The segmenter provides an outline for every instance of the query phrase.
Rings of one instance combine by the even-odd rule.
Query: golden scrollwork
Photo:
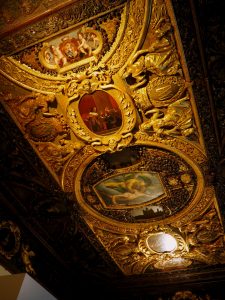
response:
[[[186,89],[191,85],[185,81],[180,63],[175,41],[173,34],[171,21],[167,13],[167,8],[163,1],[158,4],[153,5],[149,39],[149,46],[145,49],[138,50],[128,61],[128,63],[122,75],[127,82],[128,89],[135,103],[141,114],[143,121],[140,125],[140,130],[154,133],[157,135],[180,135],[186,137],[191,136],[196,139],[197,135],[195,128],[189,94]]]
[[[100,27],[104,29],[106,32],[108,37],[108,41],[111,42],[113,41],[116,36],[117,32],[117,30],[116,30],[119,23],[120,22],[118,18],[116,17],[112,18],[114,19],[109,19],[101,24],[100,23]]]
[[[110,254],[115,261],[119,267],[126,275],[137,274],[143,273],[145,266],[148,261],[145,257],[139,250],[137,246],[138,244],[138,237],[134,235],[120,235],[102,230],[96,228],[95,233],[98,238]]]
[[[212,207],[200,218],[196,219],[190,223],[183,225],[180,229],[185,235],[185,239],[189,248],[189,253],[186,253],[185,256],[187,258],[207,264],[217,264],[224,263],[225,254],[224,247],[224,236],[221,224],[214,206],[210,206]]]
[[[207,158],[201,146],[197,141],[199,137],[193,102],[191,83],[187,82],[177,45],[171,20],[167,11],[166,1],[130,0],[124,5],[119,1],[120,6],[114,14],[105,13],[101,19],[93,18],[77,25],[94,34],[98,39],[99,43],[93,51],[93,61],[90,53],[76,60],[52,61],[47,58],[52,45],[73,34],[77,37],[73,26],[62,32],[53,33],[48,38],[48,45],[42,38],[39,45],[34,43],[35,55],[25,51],[10,58],[0,57],[0,66],[2,74],[16,84],[34,92],[26,96],[6,99],[5,104],[15,120],[35,150],[43,160],[52,174],[57,177],[65,192],[73,193],[85,221],[124,274],[128,275],[148,273],[154,270],[171,270],[191,267],[192,263],[213,264],[225,263],[224,240],[221,226],[213,204],[215,196],[214,188],[205,181],[207,173]],[[24,244],[21,248],[21,257],[27,272],[35,274],[31,259],[35,254]],[[0,252],[9,259],[18,251],[20,236],[17,232],[18,241],[15,249],[8,253],[0,243]],[[120,191],[114,197],[115,190],[99,189],[109,187],[111,179],[111,185],[123,187],[126,194]],[[28,67],[29,62],[37,58],[39,53],[38,69]],[[145,178],[139,186],[145,187],[141,191],[135,187],[139,175]],[[4,227],[15,238],[15,230],[10,223]],[[146,196],[147,200],[139,199],[140,192]],[[18,57],[26,59],[27,66],[21,62]],[[156,195],[150,199],[150,192]],[[135,198],[130,200],[132,191]],[[96,27],[92,26],[96,20]]]
[[[140,250],[147,256],[151,255],[154,253],[174,252],[174,251],[178,252],[179,251],[180,253],[184,251],[188,252],[188,247],[185,241],[181,235],[174,231],[169,227],[164,226],[161,226],[160,229],[162,231],[151,232],[153,231],[149,232],[150,231],[146,230],[141,233],[141,237],[138,245]],[[153,241],[153,246],[149,246],[148,238],[154,238]],[[166,250],[167,246],[171,246],[172,243],[173,247],[169,251],[167,248]],[[171,245],[166,245],[167,242],[166,239],[169,238],[169,243],[167,243]],[[160,238],[162,241],[162,245],[159,244],[161,243]]]
[[[147,82],[146,71],[148,71],[152,74],[159,76],[170,75],[182,75],[182,71],[177,52],[174,38],[173,38],[171,21],[168,16],[166,6],[164,2],[159,5],[154,5],[153,8],[151,22],[151,29],[153,34],[150,46],[148,48],[139,50],[129,59],[129,62],[123,75],[124,78],[131,76],[136,79],[138,87]]]
[[[87,71],[79,74],[66,85],[65,94],[69,98],[67,103],[62,105],[69,121],[71,130],[79,138],[91,144],[95,148],[100,151],[116,151],[129,144],[133,136],[131,132],[136,123],[136,112],[132,102],[128,94],[112,83],[111,84],[112,78],[111,70],[97,70],[90,73]],[[82,108],[82,100],[91,96],[94,100],[92,109],[97,111],[91,111],[90,108]],[[89,121],[91,116],[93,116],[92,121],[96,123],[91,125]],[[96,127],[102,127],[103,133],[98,133],[99,128]],[[111,98],[107,102],[106,99]],[[112,121],[108,121],[110,117]],[[104,108],[101,103],[104,103]],[[104,102],[102,97],[105,98]],[[94,121],[95,114],[96,116]]]
[[[36,71],[35,71],[11,58],[9,58],[2,56],[0,59],[0,72],[6,77],[18,85],[28,89],[35,92],[52,93],[59,93],[63,88],[65,84],[66,79],[62,77],[55,77],[48,75],[42,74]]]
[[[65,85],[64,90],[64,94],[68,97],[68,101],[70,102],[75,99],[76,100],[83,96],[86,93],[92,93],[96,90],[106,86],[110,84],[112,81],[112,76],[113,74],[112,69],[107,69],[107,67],[103,64],[99,67],[91,67],[84,71],[85,72],[80,72],[72,76],[68,83]]]
[[[93,155],[97,155],[95,149],[89,145],[84,146],[86,147],[81,148],[81,150],[75,155],[71,157],[71,160],[68,160],[63,170],[62,176],[62,180],[61,184],[64,191],[69,192],[73,192],[74,182],[75,175],[79,167],[79,166],[82,162],[82,160],[84,160],[89,157]]]
[[[225,256],[224,249],[224,236],[222,228],[215,210],[213,207],[204,216],[184,225],[179,228],[163,225],[142,229],[134,234],[123,232],[121,227],[121,234],[118,229],[113,232],[111,228],[109,232],[106,225],[103,229],[97,226],[98,223],[91,227],[95,234],[123,272],[128,275],[144,273],[153,268],[169,270],[180,268],[187,268],[195,261],[205,264],[211,265],[224,263]]]
[[[128,16],[128,19],[124,25],[125,29],[119,37],[118,42],[119,42],[118,47],[112,49],[112,54],[111,52],[110,57],[107,61],[107,66],[114,66],[115,70],[120,72],[125,66],[129,57],[141,43],[143,41],[143,37],[147,26],[147,21],[150,11],[150,1],[142,0],[133,0],[127,4],[127,11],[125,12]],[[104,58],[103,57],[103,61],[106,62]]]
[[[184,253],[188,253],[188,248],[184,240],[181,235],[174,231],[169,226],[160,227],[156,230],[152,229],[145,230],[136,235],[128,234],[121,234],[109,232],[106,230],[98,229],[94,227],[93,230],[104,246],[124,273],[128,275],[146,273],[148,268],[165,269],[183,268],[187,267],[192,263],[190,259],[183,258]],[[166,244],[166,241],[160,240],[160,239],[164,233],[163,238],[173,238],[176,246],[172,251],[168,250],[167,247],[172,245]],[[154,243],[155,247],[162,249],[159,251],[155,251],[148,247],[148,238],[155,236]]]

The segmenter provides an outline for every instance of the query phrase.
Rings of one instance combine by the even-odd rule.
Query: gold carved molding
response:
[[[124,274],[130,275],[146,273],[150,273],[157,269],[168,271],[176,269],[182,269],[191,268],[192,264],[200,264],[213,265],[225,263],[224,238],[223,230],[214,207],[213,206],[201,217],[179,228],[175,224],[167,225],[150,225],[147,229],[141,228],[133,230],[116,227],[105,226],[98,221],[87,214],[85,217],[86,221],[104,247]]]
[[[193,264],[212,264],[225,263],[223,232],[215,206],[216,198],[214,189],[210,181],[209,168],[193,93],[175,22],[170,0],[162,1],[133,0],[121,5],[115,15],[116,8],[105,13],[72,25],[66,30],[51,34],[32,46],[33,51],[17,53],[12,57],[1,57],[0,61],[1,73],[16,84],[32,92],[25,96],[9,95],[2,101],[24,134],[65,192],[73,192],[80,213],[97,238],[124,274],[129,275],[152,272],[157,269],[164,270],[191,268]],[[62,46],[63,41],[70,39],[71,43],[78,44],[78,32],[86,29],[86,33],[94,33],[99,43],[89,54],[81,51],[65,53],[58,61],[50,59],[47,65],[44,56],[44,50],[52,51],[52,46]],[[163,238],[171,240],[173,247],[167,248],[163,246]],[[28,264],[33,252],[29,252],[23,261]],[[92,28],[95,19],[97,28]],[[120,187],[120,192],[115,190],[115,186]],[[139,199],[141,192],[143,197]]]

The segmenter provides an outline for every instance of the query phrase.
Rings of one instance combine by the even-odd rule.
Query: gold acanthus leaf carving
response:
[[[224,237],[223,230],[216,211],[213,205],[202,217],[195,220],[181,227],[180,230],[185,234],[187,243],[189,248],[189,252],[184,256],[188,258],[206,264],[225,264]]]
[[[66,114],[69,121],[71,130],[80,138],[91,144],[95,148],[100,151],[109,151],[114,152],[129,144],[133,137],[132,130],[136,122],[136,112],[129,95],[121,90],[120,86],[116,86],[113,81],[113,71],[103,64],[102,63],[101,67],[91,68],[81,73],[76,74],[68,83],[65,87],[63,97],[58,97],[58,101],[63,110],[63,113]],[[122,115],[123,121],[123,128],[114,134],[101,136],[94,134],[84,126],[78,111],[79,111],[78,103],[84,95],[93,93],[98,90],[103,91],[111,91],[116,99],[117,103]]]
[[[143,123],[139,128],[144,131],[151,130],[157,134],[162,134],[166,135],[171,134],[187,136],[192,135],[194,132],[191,107],[189,103],[189,97],[186,89],[190,87],[191,83],[185,82],[173,34],[172,24],[168,15],[166,6],[162,0],[160,4],[154,2],[150,27],[149,44],[147,48],[139,50],[130,58],[122,76],[127,82],[127,87],[136,105],[140,112],[143,119]],[[152,113],[151,119],[146,120],[146,114]]]
[[[121,234],[110,232],[106,230],[94,228],[93,229],[96,235],[101,242],[123,272],[125,275],[140,274],[145,273],[148,267],[154,268],[158,268],[158,265],[163,265],[164,261],[169,262],[173,259],[178,259],[183,257],[184,253],[188,253],[188,248],[181,234],[174,232],[172,228],[163,226],[152,229],[148,229],[141,231],[137,234]],[[163,233],[168,233],[172,235],[176,241],[177,245],[175,251],[167,252],[168,251],[158,252],[158,253],[149,249],[147,245],[147,238],[151,235],[157,235]],[[183,264],[190,265],[192,261],[184,259]]]
[[[16,98],[10,98],[6,99],[6,103],[11,109],[14,113],[18,120],[19,121],[23,124],[27,124],[31,121],[35,119],[35,114],[39,111],[40,111],[42,115],[50,113],[49,112],[49,104],[54,102],[55,100],[55,95],[53,94],[47,95],[33,92],[25,96],[21,96]]]
[[[73,100],[81,99],[80,98],[81,96],[87,93],[92,93],[98,89],[105,87],[111,83],[112,81],[112,74],[113,74],[112,70],[107,68],[108,67],[103,64],[99,67],[91,67],[83,72],[81,72],[73,76],[70,80],[65,86],[63,91],[64,93],[69,99],[68,103]]]
[[[147,71],[158,76],[181,75],[182,77],[182,71],[177,52],[175,42],[173,38],[172,30],[172,26],[169,18],[167,12],[165,4],[162,4],[159,8],[156,4],[153,9],[152,17],[153,19],[152,23],[154,24],[152,27],[153,35],[151,38],[151,43],[149,47],[145,49],[138,50],[129,60],[128,64],[123,75],[124,79],[131,75],[136,80],[136,84],[133,89],[143,85],[147,82],[147,78],[146,73]],[[154,21],[154,8],[157,13]]]
[[[116,35],[117,31],[117,27],[119,23],[120,22],[118,18],[112,18],[114,19],[109,19],[105,22],[102,22],[100,25],[100,27],[104,29],[106,31],[108,38],[109,43],[111,43],[114,39]]]
[[[149,264],[149,261],[139,249],[138,246],[138,237],[135,235],[120,235],[98,229],[96,229],[96,234],[98,238],[103,244],[106,249],[117,264],[123,272],[127,275],[135,274],[139,274],[143,273],[146,267],[146,264]]]
[[[126,28],[124,33],[121,39],[119,47],[117,48],[115,52],[112,56],[107,63],[108,66],[114,66],[115,70],[118,70],[123,67],[134,50],[134,47],[136,47],[140,41],[142,37],[143,27],[145,23],[145,13],[147,13],[149,8],[149,1],[143,0],[133,0],[129,2],[128,10],[129,16],[126,24]]]

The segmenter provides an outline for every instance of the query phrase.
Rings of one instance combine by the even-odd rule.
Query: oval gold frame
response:
[[[193,212],[193,210],[198,204],[200,202],[201,211],[198,211],[198,215],[199,214],[203,213],[209,206],[213,199],[210,198],[208,201],[200,201],[207,196],[208,191],[205,187],[204,182],[204,178],[200,167],[197,162],[192,160],[189,156],[179,150],[173,148],[167,145],[162,144],[155,142],[149,142],[147,141],[143,143],[136,143],[133,145],[142,145],[151,147],[151,146],[160,148],[164,150],[168,150],[172,153],[174,152],[179,156],[186,161],[187,164],[191,166],[195,173],[197,177],[197,184],[196,188],[195,193],[192,198],[186,206],[186,207],[174,215],[162,220],[156,221],[151,221],[144,223],[127,223],[115,220],[111,218],[106,217],[95,210],[84,202],[80,186],[82,176],[85,169],[88,164],[94,159],[100,155],[96,153],[87,157],[80,165],[76,173],[74,180],[74,192],[77,200],[80,206],[89,214],[103,223],[118,227],[130,229],[128,228],[148,228],[150,224],[168,224],[173,223],[181,219],[185,216],[190,216],[189,221],[194,217],[189,214]]]
[[[89,94],[87,93],[79,96],[79,100],[74,100],[69,103],[67,109],[67,116],[70,123],[70,127],[75,135],[81,139],[89,143],[96,149],[99,151],[109,151],[113,152],[121,149],[126,146],[132,141],[133,135],[131,132],[134,127],[136,123],[136,111],[131,99],[129,95],[119,89],[115,86],[111,85],[110,88],[108,87],[92,91],[92,93],[96,91],[103,91],[111,95],[116,102],[121,113],[122,119],[122,124],[119,129],[111,134],[105,135],[99,135],[89,130],[87,126],[84,122],[79,112],[79,103],[83,96]]]

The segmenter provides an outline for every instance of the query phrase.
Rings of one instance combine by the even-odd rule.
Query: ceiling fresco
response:
[[[3,37],[0,45],[1,101],[3,106],[56,183],[61,192],[70,195],[77,214],[84,224],[84,234],[98,244],[123,275],[130,277],[146,274],[151,276],[160,272],[190,271],[225,264],[225,244],[222,220],[215,189],[213,185],[207,148],[187,63],[171,0],[162,0],[95,1],[88,6],[86,1],[51,1],[15,1],[13,10],[12,3],[6,2],[2,8],[0,25],[4,34],[7,26],[22,26]],[[38,272],[32,262],[35,251],[32,246],[25,243],[20,247],[20,230],[9,220],[0,223],[0,229],[11,234],[15,241],[15,247],[9,248],[0,245],[0,254],[10,260],[19,250],[27,273],[38,277]],[[56,204],[52,206],[42,202],[39,206],[48,213],[64,211],[67,207]],[[51,14],[43,15],[46,10],[51,9]]]

